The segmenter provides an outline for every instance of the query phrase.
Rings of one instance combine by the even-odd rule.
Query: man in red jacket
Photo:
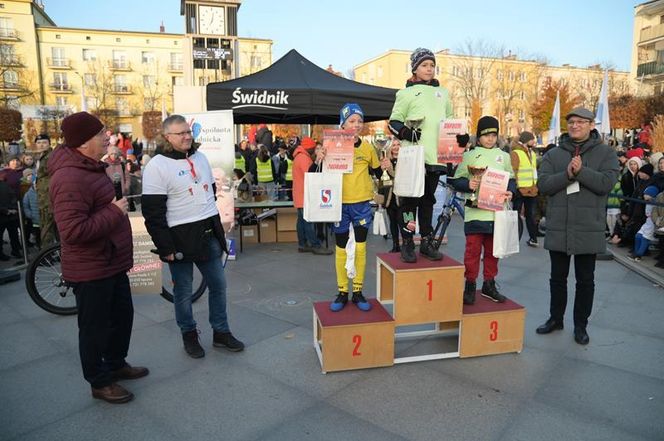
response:
[[[131,227],[127,216],[128,204],[125,198],[116,200],[113,184],[105,172],[105,165],[100,161],[110,143],[101,121],[86,112],[78,112],[63,119],[61,128],[65,141],[63,147],[55,150],[47,163],[50,180],[49,196],[61,242],[61,265],[63,278],[72,285],[78,310],[79,350],[84,377],[91,385],[93,397],[112,403],[124,403],[132,400],[134,395],[114,381],[139,378],[149,374],[148,368],[131,366],[126,362],[133,321],[133,307],[127,271],[133,266],[133,251]]]

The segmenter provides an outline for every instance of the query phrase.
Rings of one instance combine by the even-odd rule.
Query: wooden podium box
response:
[[[477,291],[475,305],[463,305],[463,313],[460,332],[460,358],[514,352],[520,353],[523,347],[523,341],[526,309],[508,298],[505,303],[496,303],[485,298]]]
[[[330,311],[329,306],[331,302],[317,302],[313,304],[314,346],[320,362],[323,373],[346,370],[390,366],[394,365],[394,344],[395,326],[394,321],[388,312],[374,299],[368,299],[373,307],[369,312],[360,311],[350,300],[343,311],[335,312]]]
[[[397,326],[415,324],[457,321],[461,319],[462,311],[462,296],[464,284],[464,265],[448,256],[439,261],[431,261],[418,255],[418,261],[412,264],[401,262],[399,253],[379,253],[377,257],[377,298],[380,303],[393,305],[393,316]]]

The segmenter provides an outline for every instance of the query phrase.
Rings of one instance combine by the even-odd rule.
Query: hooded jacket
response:
[[[103,279],[129,270],[133,265],[133,248],[132,233],[128,216],[112,203],[115,197],[114,186],[105,171],[105,164],[85,156],[73,148],[63,147],[54,150],[48,161],[48,170],[50,177],[49,197],[61,243],[61,261],[63,277],[67,282],[79,282]]]
[[[293,163],[293,199],[295,208],[303,208],[304,196],[304,176],[306,172],[308,172],[310,167],[313,163],[309,152],[301,146],[298,146],[293,153],[294,158]]]
[[[562,135],[559,146],[545,155],[540,166],[538,186],[540,192],[548,196],[546,215],[547,230],[544,247],[549,250],[563,252],[569,255],[603,253],[606,249],[605,233],[606,223],[606,210],[607,196],[617,180],[619,167],[617,157],[613,149],[602,142],[597,130],[592,130],[589,138],[580,147],[579,151],[583,165],[578,175],[571,179],[567,173],[567,168],[575,153],[576,148],[568,134]],[[579,182],[580,191],[567,195],[567,187],[575,181]]]

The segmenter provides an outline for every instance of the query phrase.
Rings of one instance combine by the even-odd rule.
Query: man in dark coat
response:
[[[124,403],[133,399],[133,394],[114,381],[121,379],[134,379],[148,375],[148,368],[131,366],[125,361],[128,351],[133,321],[133,307],[127,271],[133,266],[132,232],[127,214],[128,204],[125,197],[115,201],[115,190],[105,171],[105,165],[100,161],[108,148],[109,139],[100,120],[86,112],[79,112],[65,118],[60,126],[66,143],[53,152],[48,162],[48,170],[51,177],[49,195],[62,246],[61,265],[63,278],[72,285],[78,310],[79,348],[84,377],[91,384],[93,397],[112,403]]]
[[[550,317],[543,325],[537,328],[537,334],[547,334],[555,330],[563,329],[563,318],[567,301],[567,279],[571,257],[574,256],[576,291],[574,306],[574,340],[581,345],[588,344],[589,339],[586,328],[592,310],[594,293],[594,274],[596,255],[606,251],[605,232],[606,204],[608,195],[617,180],[619,167],[615,151],[603,142],[595,127],[593,112],[583,108],[575,108],[567,115],[568,133],[562,136],[559,145],[544,156],[539,172],[538,190],[548,197],[545,248],[550,251],[551,267],[550,290],[551,294]]]

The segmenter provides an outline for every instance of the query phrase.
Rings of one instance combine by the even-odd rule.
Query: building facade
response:
[[[134,32],[114,30],[58,27],[48,16],[41,3],[34,0],[0,0],[0,66],[2,77],[0,92],[0,105],[20,109],[27,119],[56,119],[64,112],[84,110],[104,115],[106,124],[117,130],[131,133],[136,137],[142,137],[141,120],[144,111],[174,111],[174,92],[179,88],[196,87],[202,90],[209,82],[222,81],[252,73],[269,66],[272,62],[272,40],[237,37],[237,11],[241,1],[193,0],[182,1],[181,13],[186,25],[186,34],[166,33],[162,26],[159,32]]]
[[[643,3],[635,6],[634,19],[631,67],[632,76],[637,85],[637,95],[664,94],[664,0],[656,0]]]
[[[484,57],[455,54],[446,49],[436,53],[436,77],[450,92],[456,118],[468,119],[471,124],[480,116],[490,114],[499,118],[506,136],[514,136],[524,130],[532,130],[531,106],[539,99],[542,90],[548,83],[567,84],[571,92],[580,98],[581,104],[594,109],[600,92],[604,69],[598,65],[581,68],[568,65],[554,66],[535,60],[522,60],[510,53],[500,57]],[[411,76],[410,59],[411,50],[390,50],[354,67],[354,77],[356,81],[374,85],[400,89]],[[628,73],[609,70],[610,93],[623,94],[632,89]]]

